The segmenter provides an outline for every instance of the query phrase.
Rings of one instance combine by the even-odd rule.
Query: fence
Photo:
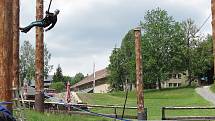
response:
[[[215,120],[215,116],[181,116],[167,117],[165,113],[166,113],[166,110],[214,110],[215,108],[215,107],[162,107],[162,120]]]
[[[74,104],[70,103],[66,104],[65,103],[49,102],[44,102],[45,108],[45,109],[47,112],[58,113],[76,114],[85,115],[91,115],[91,113],[87,112],[83,112],[84,109],[85,110],[87,111],[100,108],[101,109],[110,109],[112,113],[106,114],[108,113],[103,114],[103,115],[117,118],[121,118],[121,114],[119,115],[117,114],[117,110],[122,110],[124,108],[123,106],[113,105],[99,105],[81,104]],[[23,100],[24,103],[26,108],[33,109],[34,109],[34,100]],[[124,118],[133,119],[137,119],[137,118],[136,114],[134,115],[128,114],[130,115],[124,115]],[[137,107],[125,107],[126,111],[127,110],[135,110],[136,113]],[[68,110],[68,108],[69,106],[71,110]],[[77,109],[81,109],[82,111],[81,111]]]

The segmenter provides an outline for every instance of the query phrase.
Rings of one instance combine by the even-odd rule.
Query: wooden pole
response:
[[[13,77],[12,86],[14,90],[18,90],[19,88],[19,9],[20,7],[19,0],[13,0],[13,64],[12,68],[13,72]]]
[[[143,86],[143,81],[142,66],[142,62],[141,45],[141,30],[140,28],[136,28],[135,30],[134,28],[135,40],[135,46],[136,62],[136,85],[137,101],[137,109],[138,113],[137,116],[138,120],[146,120],[147,118],[146,119],[146,114],[144,112],[144,103]]]
[[[39,27],[36,27],[36,65],[35,63],[36,69],[36,83],[35,102],[35,109],[40,112],[44,112],[44,80],[43,72],[44,68],[44,40],[43,42],[44,37],[43,32],[43,28]],[[43,0],[37,0],[36,3],[36,20],[40,20],[43,19]]]
[[[13,12],[12,5],[12,0],[0,0],[0,40],[0,101],[6,101],[11,102],[12,100],[12,75],[12,61],[13,44],[12,39],[13,31],[11,22],[12,18],[12,10]],[[7,108],[12,111],[12,105],[7,105]]]
[[[214,64],[214,77],[215,75],[215,0],[211,0],[211,4],[212,18],[212,32],[213,46],[213,50]]]

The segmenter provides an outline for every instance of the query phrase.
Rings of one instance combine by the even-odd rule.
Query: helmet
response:
[[[56,9],[54,12],[56,13],[54,14],[59,14],[60,10]]]

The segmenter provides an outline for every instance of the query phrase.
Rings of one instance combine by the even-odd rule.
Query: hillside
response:
[[[148,119],[161,119],[161,107],[168,106],[211,106],[212,104],[208,102],[201,97],[195,92],[194,88],[182,88],[178,89],[167,89],[160,91],[157,90],[145,91],[144,95],[145,97],[145,107],[147,107],[148,113]],[[90,93],[84,94],[82,93],[78,94],[81,99],[85,102],[89,104],[106,105],[123,105],[124,101],[125,93],[123,92],[112,92],[114,93],[102,94],[88,94]],[[205,111],[197,110],[190,110],[186,111],[172,111],[167,112],[167,115],[194,115],[198,116],[203,115],[213,115],[213,111],[203,110]],[[127,105],[128,106],[136,106],[136,97],[135,92],[130,92],[128,96]],[[95,109],[92,111],[103,113],[113,113],[113,109],[105,109],[97,108],[99,109]],[[125,114],[129,114],[136,115],[136,111],[134,110],[127,110],[126,109]],[[121,110],[118,110],[117,112],[118,116],[122,114]]]

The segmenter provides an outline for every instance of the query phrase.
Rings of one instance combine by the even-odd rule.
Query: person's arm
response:
[[[57,21],[56,21],[52,23],[50,27],[45,30],[46,31],[47,31],[53,28],[55,25]]]
[[[53,16],[54,14],[55,13],[51,13],[47,11],[44,13],[46,13],[45,17]]]

